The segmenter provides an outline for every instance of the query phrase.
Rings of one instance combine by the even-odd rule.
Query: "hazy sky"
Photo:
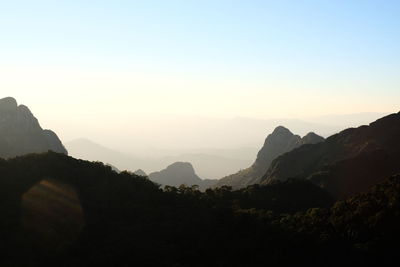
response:
[[[136,118],[156,117],[165,114],[228,117],[240,116],[258,118],[306,117],[311,116],[364,112],[393,112],[399,110],[400,90],[400,1],[349,1],[286,1],[224,0],[140,1],[35,1],[0,1],[0,96],[14,96],[18,101],[31,107],[44,126],[56,129],[69,139],[78,135],[76,129],[87,127],[101,132],[115,127],[124,132],[124,125],[140,125]]]

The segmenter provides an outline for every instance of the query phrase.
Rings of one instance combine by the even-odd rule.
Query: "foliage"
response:
[[[128,172],[117,173],[101,163],[92,163],[50,152],[45,154],[31,155],[8,160],[0,160],[0,210],[4,216],[0,225],[1,247],[8,257],[3,257],[2,265],[21,266],[49,263],[68,266],[130,266],[134,265],[145,266],[300,266],[336,266],[344,263],[385,265],[397,259],[394,244],[399,239],[400,176],[392,177],[382,184],[376,186],[367,193],[335,203],[325,191],[306,181],[294,180],[262,186],[255,185],[236,191],[227,186],[201,192],[195,187],[182,186],[176,187],[167,186],[163,189],[145,178]],[[32,251],[17,228],[18,216],[17,209],[21,194],[46,177],[62,180],[76,188],[86,217],[86,225],[77,243],[68,251]]]

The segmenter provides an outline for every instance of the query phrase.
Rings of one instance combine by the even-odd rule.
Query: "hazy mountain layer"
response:
[[[50,130],[43,130],[40,126],[38,121],[26,106],[22,105],[18,105],[15,99],[10,97],[0,99],[0,157],[14,157],[20,155],[31,153],[45,152],[49,150],[60,153],[68,154],[66,150],[55,133]]]
[[[109,126],[106,131],[96,131],[95,129],[104,127],[103,120],[80,125],[78,129],[70,129],[64,134],[70,141],[78,137],[86,137],[103,145],[128,154],[132,154],[144,158],[161,158],[167,156],[176,156],[182,154],[203,154],[221,156],[225,158],[244,159],[250,160],[243,168],[250,166],[254,161],[256,153],[263,144],[267,133],[271,133],[277,125],[283,125],[294,133],[304,136],[309,132],[314,132],[324,137],[337,133],[349,127],[356,127],[373,121],[388,114],[374,113],[360,114],[338,115],[310,118],[295,119],[283,118],[264,119],[237,117],[233,118],[216,118],[210,117],[157,115],[153,117],[145,117],[138,115],[128,119],[133,123],[127,123],[123,119],[108,121]],[[250,147],[256,149],[244,157],[234,151],[221,151],[243,148]],[[234,173],[237,169],[216,177],[221,177]],[[200,176],[209,177],[204,175],[200,172],[199,167],[194,165]],[[177,159],[174,161],[190,161],[182,159]],[[124,129],[122,135],[120,129]]]
[[[111,164],[121,170],[135,171],[140,168],[147,173],[158,171],[175,162],[190,162],[194,167],[199,176],[203,178],[219,178],[225,175],[236,171],[247,166],[251,163],[251,159],[243,159],[248,157],[249,152],[246,149],[244,157],[241,149],[225,151],[211,150],[207,150],[209,154],[202,152],[203,150],[196,150],[189,153],[170,156],[168,157],[146,158],[120,152],[106,147],[86,139],[75,139],[77,140],[65,143],[70,155],[79,158],[92,161],[100,161]],[[233,155],[230,158],[229,153]],[[215,155],[219,153],[222,155]]]
[[[318,143],[324,141],[324,138],[313,133],[309,133],[302,138],[298,135],[295,135],[286,128],[279,125],[266,139],[264,145],[258,153],[256,160],[252,166],[237,173],[228,176],[221,179],[215,186],[221,186],[226,185],[231,186],[235,189],[241,188],[253,184],[259,183],[273,160],[279,156],[289,151],[304,144],[309,144]]]

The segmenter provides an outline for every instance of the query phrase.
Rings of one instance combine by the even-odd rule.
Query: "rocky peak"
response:
[[[283,126],[277,126],[271,134],[271,135],[276,136],[292,136],[293,134],[290,130]]]
[[[11,97],[6,98],[0,99],[0,119],[1,127],[5,127],[10,129],[14,129],[16,128],[20,130],[27,131],[42,131],[37,119],[33,115],[27,106],[23,105],[18,105],[15,99]]]
[[[17,102],[14,98],[10,97],[5,97],[7,98],[0,99],[0,111],[15,111],[17,108]]]
[[[195,175],[195,171],[191,163],[187,162],[175,162],[167,167],[166,170],[166,171],[175,173],[178,172],[184,175]]]
[[[274,159],[279,155],[286,152],[291,150],[301,140],[300,136],[294,134],[288,129],[282,126],[277,126],[271,134],[268,135],[261,150],[258,153],[257,158],[255,164],[264,166],[269,165],[272,161]]]
[[[290,130],[282,126],[277,126],[271,134],[268,135],[262,148],[258,153],[256,160],[252,166],[235,174],[230,175],[220,179],[216,186],[228,185],[236,189],[242,188],[254,184],[261,182],[261,177],[265,174],[273,161],[280,156],[304,144],[312,144],[324,141],[325,139],[313,133],[309,133],[302,138],[298,135],[293,134]]]
[[[21,105],[18,106],[17,101],[11,97],[0,99],[0,157],[13,157],[30,153],[38,153],[50,150],[57,152],[66,154],[67,152],[59,139],[55,133],[49,130],[43,130],[37,120],[27,106]]]
[[[191,163],[187,162],[175,162],[167,167],[167,168],[160,171],[151,173],[148,175],[149,179],[153,181],[162,185],[178,186],[182,184],[191,185],[198,185],[202,188],[203,183],[202,179],[196,175],[195,171]]]

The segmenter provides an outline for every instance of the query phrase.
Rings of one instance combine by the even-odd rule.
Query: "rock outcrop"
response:
[[[234,189],[239,189],[253,184],[260,183],[262,177],[265,173],[274,159],[283,154],[305,144],[315,144],[324,141],[324,138],[314,133],[309,133],[302,138],[298,135],[294,135],[290,130],[282,126],[278,126],[266,139],[264,145],[258,153],[256,160],[252,166],[239,172],[225,177],[219,180],[215,186],[217,187],[225,185],[230,186]]]
[[[49,150],[60,153],[66,154],[68,153],[55,133],[50,130],[43,130],[38,121],[31,112],[28,107],[21,105],[18,106],[17,102],[14,98],[9,97],[0,99],[0,157],[6,158],[13,157],[30,153],[37,153],[49,151]]]

